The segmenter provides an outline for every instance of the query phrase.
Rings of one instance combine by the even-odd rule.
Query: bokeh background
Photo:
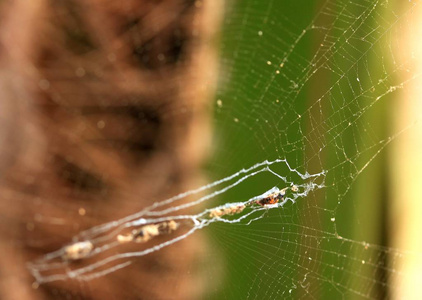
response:
[[[0,287],[0,299],[339,299],[420,299],[422,243],[420,236],[421,127],[420,82],[422,49],[419,44],[421,11],[421,1],[342,0],[338,1],[129,1],[124,3],[102,0],[80,1],[0,1],[0,248]],[[302,191],[311,182],[318,185],[284,206],[253,215],[259,219],[231,224],[216,221],[181,242],[133,261],[130,267],[89,282],[69,280],[37,286],[27,268],[27,262],[63,246],[82,230],[132,214],[154,203],[230,175],[255,164],[282,159],[301,174],[321,174],[315,180],[299,176],[282,162],[271,165],[271,171],[252,176],[200,207],[196,211],[231,202],[244,201],[272,189],[297,184]],[[139,245],[111,249],[105,256],[138,249]],[[165,242],[169,237],[159,237],[156,242]],[[198,194],[183,201],[195,201]],[[206,190],[200,197],[215,191]]]

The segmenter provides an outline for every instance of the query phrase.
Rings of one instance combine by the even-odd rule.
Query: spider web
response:
[[[325,189],[313,191],[304,199],[280,211],[271,211],[261,227],[257,224],[218,233],[224,237],[224,244],[233,259],[234,278],[239,278],[237,283],[230,282],[232,295],[227,298],[284,298],[290,296],[297,298],[381,298],[399,293],[400,261],[403,253],[394,249],[375,245],[388,244],[388,236],[376,222],[383,223],[390,203],[382,189],[384,184],[381,173],[387,169],[386,153],[391,145],[421,117],[410,119],[400,128],[392,128],[384,120],[392,116],[392,109],[399,96],[398,90],[406,88],[420,76],[411,61],[420,53],[410,53],[401,42],[400,35],[409,31],[414,33],[413,15],[420,4],[417,0],[400,5],[386,1],[328,1],[312,8],[302,1],[283,5],[273,2],[263,5],[257,1],[250,1],[245,5],[233,9],[222,51],[228,57],[223,62],[223,74],[227,74],[227,88],[218,96],[217,115],[230,151],[222,151],[221,156],[235,165],[255,156],[268,158],[284,157],[301,171],[325,170]],[[239,266],[246,264],[250,270],[243,272]],[[235,135],[242,141],[231,141]],[[303,17],[297,18],[298,10]],[[376,179],[370,174],[378,174]]]
[[[218,299],[345,298],[382,298],[400,293],[400,282],[408,279],[401,269],[400,259],[421,255],[390,247],[386,214],[390,204],[386,192],[387,153],[403,134],[414,129],[420,116],[410,119],[402,127],[394,127],[386,121],[391,117],[401,92],[418,79],[420,74],[414,64],[417,52],[409,53],[401,39],[404,31],[416,35],[413,16],[421,2],[391,3],[387,1],[326,1],[314,6],[307,1],[269,1],[249,0],[230,5],[223,25],[219,89],[215,100],[214,127],[214,153],[205,170],[211,183],[144,208],[131,216],[92,228],[75,236],[73,242],[91,241],[96,248],[88,255],[103,255],[99,263],[84,259],[75,267],[62,259],[67,246],[29,263],[29,268],[39,284],[59,280],[76,280],[85,288],[94,280],[114,272],[125,272],[128,266],[163,248],[171,249],[180,240],[190,238],[199,231],[204,232],[210,241],[206,259],[199,265],[209,278],[208,297]],[[181,222],[185,231],[169,234],[165,241],[146,248],[138,246],[117,254],[112,250],[120,245],[115,238],[127,229],[171,221]],[[261,206],[257,201],[285,189],[284,199],[277,204]],[[242,211],[217,217],[209,215],[213,211],[245,205]]]

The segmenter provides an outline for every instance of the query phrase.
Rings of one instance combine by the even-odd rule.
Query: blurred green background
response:
[[[214,299],[272,299],[295,298],[336,299],[385,298],[388,292],[385,251],[378,247],[367,244],[388,245],[386,219],[389,197],[386,189],[388,173],[386,140],[392,134],[388,122],[381,122],[390,116],[391,96],[384,96],[380,102],[378,96],[383,95],[396,77],[390,66],[391,53],[387,52],[391,27],[395,18],[392,13],[392,4],[380,5],[372,1],[270,1],[250,0],[227,3],[221,39],[220,86],[215,100],[214,129],[214,154],[207,168],[212,179],[218,179],[265,160],[285,159],[301,172],[317,173],[326,170],[325,188],[315,191],[293,203],[289,202],[282,209],[271,210],[261,219],[247,226],[239,225],[214,224],[206,231],[224,258],[224,270],[221,278],[211,278],[223,283],[209,296]],[[246,200],[252,196],[261,194],[273,186],[283,187],[284,182],[267,173],[254,177],[219,198],[222,203]],[[297,180],[294,175],[281,168],[280,174],[291,180]]]

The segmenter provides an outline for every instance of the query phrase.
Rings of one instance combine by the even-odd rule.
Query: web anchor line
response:
[[[60,280],[76,279],[86,281],[114,272],[131,264],[134,257],[140,257],[169,246],[188,237],[196,231],[204,228],[215,222],[222,222],[230,224],[243,222],[247,225],[262,218],[268,210],[283,207],[288,200],[295,204],[296,199],[306,197],[310,191],[324,187],[324,171],[317,174],[301,173],[289,165],[286,160],[279,159],[272,161],[265,161],[204,186],[178,195],[169,199],[154,204],[133,215],[86,230],[73,238],[73,242],[56,251],[47,254],[34,262],[28,263],[28,267],[35,278],[38,285],[44,283]],[[261,194],[242,202],[232,202],[204,209],[196,214],[176,214],[181,210],[189,207],[193,207],[213,199],[247,180],[263,172],[268,172],[284,182],[285,186],[281,189],[274,187]],[[91,261],[94,256],[124,244],[145,244],[144,250],[114,254],[97,261]],[[289,173],[294,175],[304,183],[293,183],[269,167],[277,164],[288,167]],[[192,195],[202,193],[207,190],[211,192],[188,203],[180,204],[176,201]],[[169,204],[176,204],[172,207],[161,210],[156,209]],[[210,189],[226,184],[215,191]],[[151,247],[150,242],[157,241]],[[166,240],[156,239],[160,236]],[[80,264],[86,261],[87,265]]]

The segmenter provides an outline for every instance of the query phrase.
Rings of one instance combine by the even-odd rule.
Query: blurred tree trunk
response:
[[[31,288],[32,279],[25,266],[26,262],[69,243],[72,236],[87,228],[131,214],[156,201],[162,200],[197,185],[198,168],[204,159],[210,139],[210,100],[215,86],[216,64],[215,50],[210,44],[218,26],[221,9],[216,1],[137,1],[77,0],[55,1],[40,0],[28,1],[18,0],[4,3],[0,35],[0,224],[0,299],[48,299],[73,298],[107,299],[112,295],[118,299],[198,298],[204,291],[204,275],[190,271],[206,251],[206,239],[199,235],[147,256],[131,267],[85,284],[68,282],[45,284],[36,289]]]

